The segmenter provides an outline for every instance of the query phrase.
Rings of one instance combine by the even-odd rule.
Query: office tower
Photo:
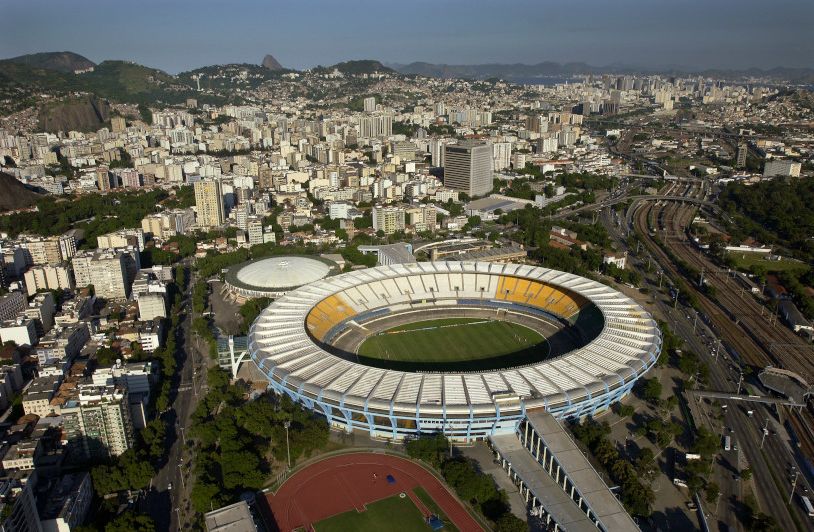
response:
[[[374,112],[376,109],[376,98],[374,97],[366,97],[363,101],[364,111],[367,112]]]
[[[746,166],[748,151],[748,145],[745,143],[740,143],[737,148],[736,167],[741,168]]]
[[[216,179],[212,180],[204,180],[195,182],[194,186],[194,190],[197,212],[197,225],[204,228],[213,228],[220,227],[224,222],[224,207],[222,186],[219,180]]]
[[[465,141],[455,145],[449,145],[444,147],[444,186],[450,188],[464,192],[471,197],[484,195],[489,193],[493,188],[492,177],[492,146],[487,142]]]
[[[372,217],[373,229],[377,231],[381,230],[387,235],[395,233],[397,231],[405,229],[405,210],[397,207],[387,207],[377,206],[373,208]]]

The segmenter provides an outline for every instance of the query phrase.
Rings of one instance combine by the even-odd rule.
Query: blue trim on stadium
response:
[[[263,373],[269,377],[269,388],[279,394],[285,394],[315,412],[326,417],[333,426],[349,431],[354,428],[367,431],[373,437],[392,439],[402,439],[416,436],[420,432],[443,432],[453,440],[468,441],[485,438],[492,434],[512,432],[525,416],[527,405],[522,399],[517,410],[502,411],[498,403],[494,403],[494,415],[477,415],[470,404],[468,414],[459,414],[464,417],[447,416],[447,404],[438,405],[442,412],[435,416],[421,411],[421,404],[415,404],[415,414],[402,412],[398,416],[394,411],[396,406],[392,404],[386,410],[371,412],[365,400],[365,405],[355,409],[346,403],[343,395],[338,406],[324,400],[321,393],[315,397],[307,396],[300,385],[295,391],[286,386],[287,375],[278,381],[271,370]],[[661,347],[660,337],[648,363],[639,370],[634,378],[611,390],[606,383],[604,394],[586,394],[582,399],[573,399],[567,392],[563,392],[567,400],[560,404],[550,405],[547,398],[543,398],[546,410],[559,419],[577,418],[596,414],[606,409],[629,394],[638,379],[656,363]],[[387,424],[374,424],[376,418],[388,420]],[[251,352],[252,359],[258,364],[255,352]],[[399,421],[410,422],[403,426],[399,426]]]

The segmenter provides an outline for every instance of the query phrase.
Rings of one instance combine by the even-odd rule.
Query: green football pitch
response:
[[[360,345],[357,353],[361,362],[393,369],[460,370],[471,370],[488,369],[528,363],[545,358],[548,354],[548,343],[541,334],[524,326],[504,321],[475,318],[449,318],[416,322],[396,327],[369,337]]]
[[[365,511],[361,512],[353,510],[336,515],[319,522],[314,525],[316,532],[378,532],[384,530],[396,530],[408,532],[430,530],[421,513],[409,497],[394,496],[366,505]]]

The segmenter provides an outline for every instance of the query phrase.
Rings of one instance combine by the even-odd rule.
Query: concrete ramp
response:
[[[515,433],[491,436],[490,441],[504,469],[518,486],[533,514],[541,516],[546,524],[555,530],[601,530],[607,532],[632,532],[640,529],[566,431],[551,414],[541,410],[528,412],[526,418],[520,422]]]

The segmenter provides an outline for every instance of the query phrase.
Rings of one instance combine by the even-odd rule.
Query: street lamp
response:
[[[760,446],[760,449],[762,449],[764,444],[765,439],[768,432],[768,427],[769,419],[767,416],[765,425],[763,429],[763,433]]]
[[[179,470],[179,474],[181,481],[182,485],[182,489],[185,490],[185,483],[183,471],[181,463],[180,462],[177,466]]]
[[[795,475],[792,483],[792,487],[788,503],[789,505],[792,502],[794,493],[795,493],[797,480],[799,475],[799,471],[795,471]]]
[[[291,468],[290,448],[289,443],[289,432],[290,424],[291,424],[290,420],[286,420],[284,423],[284,427],[286,431],[286,441],[287,455],[288,469],[290,472]]]

